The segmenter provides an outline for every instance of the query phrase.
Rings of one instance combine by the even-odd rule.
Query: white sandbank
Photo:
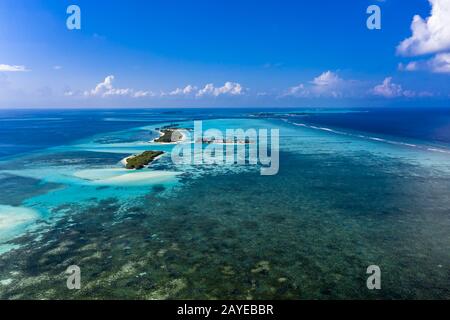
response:
[[[31,222],[39,217],[39,214],[34,210],[29,208],[23,207],[15,207],[7,205],[0,205],[0,233],[16,228],[25,223]]]
[[[139,170],[131,170],[119,168],[111,168],[107,169],[91,169],[78,171],[74,173],[74,176],[84,180],[88,180],[91,184],[102,185],[125,186],[134,186],[149,185],[168,181],[173,179],[180,174],[179,172],[163,171]]]

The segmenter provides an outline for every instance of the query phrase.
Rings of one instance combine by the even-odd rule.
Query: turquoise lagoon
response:
[[[235,117],[205,118],[203,127],[223,130],[230,128],[280,129],[280,170],[276,176],[260,176],[258,166],[218,165],[174,165],[169,154],[173,146],[149,143],[157,135],[155,128],[175,122],[181,127],[192,127],[195,117],[178,117],[174,120],[157,118],[149,125],[137,121],[133,127],[88,136],[66,143],[11,156],[0,163],[0,238],[0,297],[6,299],[88,299],[95,298],[160,299],[450,299],[450,155],[444,145],[436,146],[420,140],[325,127],[286,117],[258,118],[240,115]],[[123,169],[120,159],[146,150],[163,150],[167,154],[140,172]],[[74,291],[67,290],[65,270],[71,265],[79,265],[82,271],[82,289]],[[371,291],[366,288],[367,267],[374,264],[380,266],[382,273],[382,290]],[[116,114],[103,120],[113,122],[123,121]]]

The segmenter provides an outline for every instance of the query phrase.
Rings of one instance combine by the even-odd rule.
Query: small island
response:
[[[236,139],[238,138],[230,139],[219,139],[212,137],[213,138],[205,137],[196,140],[197,143],[208,144],[250,144],[255,143],[247,137],[244,139]]]
[[[163,151],[146,151],[141,154],[127,158],[126,161],[126,168],[129,169],[138,169],[136,170],[142,169],[158,157],[164,153]]]
[[[158,143],[177,143],[182,141],[186,139],[186,137],[183,133],[182,131],[190,131],[190,129],[176,127],[179,125],[173,125],[171,126],[162,127],[161,129],[157,128],[156,130],[158,130],[160,134],[160,137],[153,140],[153,142]]]
[[[168,143],[176,141],[176,139],[178,136],[179,135],[175,136],[175,134],[178,132],[174,129],[165,129],[161,131],[161,136],[158,138],[154,140],[154,142],[161,143]]]

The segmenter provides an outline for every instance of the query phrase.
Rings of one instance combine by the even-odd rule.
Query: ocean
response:
[[[450,109],[243,109],[12,110],[0,110],[0,299],[75,299],[104,298],[149,299],[450,299]],[[279,172],[272,176],[262,176],[257,165],[175,165],[169,155],[174,145],[150,143],[163,125],[192,128],[194,120],[202,120],[204,129],[280,129],[280,155]],[[167,154],[142,171],[129,171],[119,163],[123,158],[147,150],[161,150]],[[82,269],[81,290],[67,290],[65,270],[73,264]],[[367,266],[376,265],[381,268],[382,290],[367,289]]]

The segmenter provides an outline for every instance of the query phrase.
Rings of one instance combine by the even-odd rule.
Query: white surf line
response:
[[[362,135],[357,134],[353,134],[332,129],[324,127],[319,127],[311,125],[307,125],[302,123],[298,123],[286,121],[286,122],[294,124],[294,125],[309,128],[311,129],[324,131],[342,135],[350,136],[384,143],[409,147],[433,152],[437,152],[441,153],[450,154],[450,150],[427,146],[422,146],[414,144],[398,141],[389,140],[381,138]]]
[[[150,143],[158,143],[154,141],[156,140],[163,136],[164,133],[162,131],[158,130],[159,137],[157,137],[151,140]],[[156,131],[155,129],[154,131]]]

